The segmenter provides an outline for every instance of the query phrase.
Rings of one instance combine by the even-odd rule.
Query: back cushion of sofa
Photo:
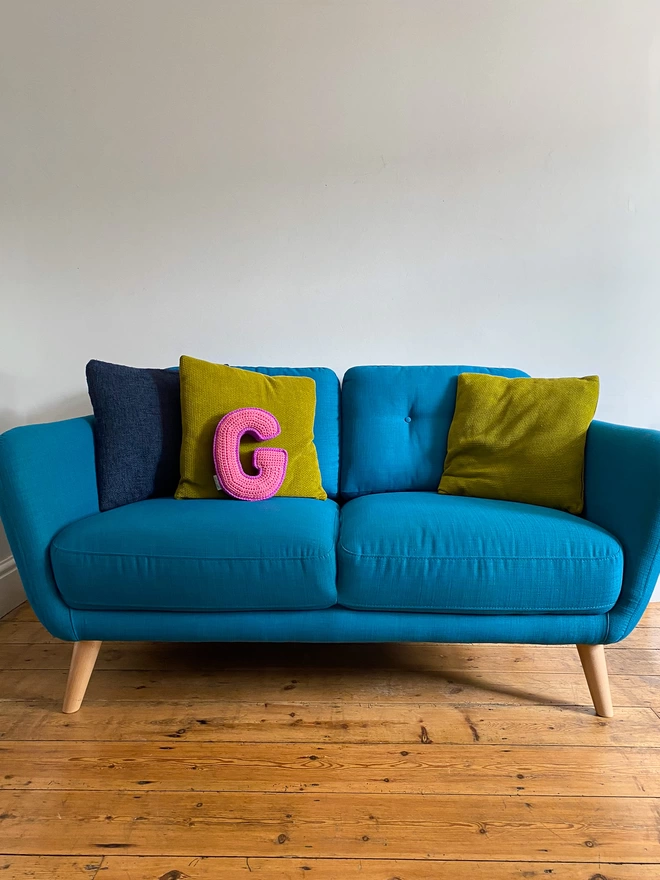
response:
[[[330,498],[336,498],[339,493],[339,456],[340,394],[339,379],[332,369],[321,367],[299,368],[277,367],[250,367],[242,366],[239,368],[271,376],[302,376],[314,378],[316,385],[316,411],[314,425],[314,440],[317,452],[323,487]]]
[[[351,498],[365,494],[399,491],[436,491],[442,472],[447,449],[447,437],[455,406],[457,375],[466,372],[487,373],[509,377],[526,376],[524,372],[514,369],[471,366],[362,366],[349,369],[344,377],[342,392],[342,458],[341,475],[342,497]]]

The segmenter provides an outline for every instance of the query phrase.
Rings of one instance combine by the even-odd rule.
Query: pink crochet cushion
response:
[[[257,407],[247,407],[234,410],[223,417],[218,424],[214,436],[213,453],[218,483],[227,494],[239,500],[252,501],[265,500],[274,496],[282,485],[286,474],[288,459],[287,450],[276,448],[258,448],[253,454],[253,464],[257,472],[254,476],[243,471],[239,455],[241,438],[248,432],[261,441],[273,439],[280,434],[279,421],[269,412]]]

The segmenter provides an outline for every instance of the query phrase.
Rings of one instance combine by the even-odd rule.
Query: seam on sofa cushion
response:
[[[602,562],[617,559],[622,555],[621,551],[610,555],[599,557],[577,556],[527,556],[515,555],[507,556],[501,555],[493,556],[475,555],[463,556],[453,555],[431,556],[420,556],[385,554],[369,554],[357,553],[346,548],[343,544],[339,543],[340,549],[346,553],[357,558],[415,560],[497,560],[516,561],[520,560],[529,561],[575,561]]]
[[[135,606],[124,603],[120,606],[109,609],[107,605],[84,605],[80,604],[70,607],[75,611],[85,611],[119,613],[126,612],[188,614],[231,614],[235,613],[256,614],[267,612],[275,612],[316,611],[327,610],[337,606],[336,601],[331,604],[321,604],[274,607],[269,608],[239,607],[222,608],[198,606],[194,608],[186,607],[177,608],[160,606]]]
[[[57,553],[84,556],[131,559],[144,558],[158,560],[188,560],[209,562],[234,561],[256,561],[260,560],[279,561],[296,561],[308,559],[315,559],[322,560],[326,559],[335,553],[335,547],[323,554],[312,554],[304,556],[225,556],[217,557],[185,556],[181,555],[169,556],[159,554],[139,553],[111,553],[95,551],[87,551],[61,548],[53,544],[50,550]]]
[[[338,604],[351,610],[368,611],[376,611],[380,610],[391,611],[397,611],[406,613],[425,612],[433,612],[439,614],[478,614],[482,611],[495,611],[501,614],[519,613],[527,615],[544,614],[561,614],[567,611],[578,611],[584,614],[607,614],[610,609],[604,611],[601,606],[590,606],[586,607],[566,606],[555,609],[539,609],[519,608],[496,606],[481,606],[477,609],[465,608],[445,608],[439,609],[435,606],[417,606],[404,608],[399,605],[378,604],[378,606],[353,604],[348,605],[338,600]]]

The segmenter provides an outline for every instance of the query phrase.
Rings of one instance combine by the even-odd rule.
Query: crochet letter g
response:
[[[247,407],[234,410],[223,417],[218,424],[215,433],[213,445],[213,455],[218,483],[227,494],[239,500],[254,501],[265,500],[274,496],[280,488],[286,475],[288,456],[286,450],[277,448],[258,448],[253,454],[253,464],[257,472],[254,476],[244,472],[239,456],[240,442],[244,434],[249,433],[261,441],[273,439],[280,434],[280,426],[274,415],[267,411],[256,407]]]

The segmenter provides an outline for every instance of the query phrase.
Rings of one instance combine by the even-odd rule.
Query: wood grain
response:
[[[167,645],[123,642],[103,646],[83,709],[73,717],[59,711],[72,646],[49,637],[25,605],[0,623],[0,846],[0,876],[5,880],[87,877],[92,880],[235,880],[254,874],[268,880],[530,880],[655,880],[660,874],[660,614],[653,608],[625,642],[606,649],[617,716],[609,720],[595,718],[575,648],[505,645]]]
[[[22,621],[10,620],[5,617],[0,620],[0,645],[19,644],[35,645],[40,644],[67,644],[53,637],[39,622],[33,621]]]
[[[657,648],[660,641],[660,627],[644,626],[640,624],[622,641],[607,646],[607,652],[635,649],[650,649]]]
[[[138,857],[106,856],[102,858],[76,860],[66,857],[0,856],[0,869],[3,880],[67,880],[80,877],[89,880],[248,880],[250,875],[265,880],[367,880],[657,880],[658,870],[656,865],[585,864],[550,862],[467,862],[425,860],[248,858],[178,857]]]
[[[604,718],[610,718],[614,715],[605,651],[603,644],[577,644],[578,652],[597,715]]]
[[[97,661],[97,670],[164,671],[175,669],[218,671],[226,669],[310,668],[414,670],[425,672],[489,668],[519,672],[581,672],[580,662],[574,646],[548,646],[387,644],[361,645],[352,644],[326,645],[286,644],[262,645],[222,643],[197,643],[185,644],[113,642],[104,645]],[[68,670],[71,657],[71,644],[62,642],[36,644],[0,643],[0,668],[8,670]],[[642,663],[655,660],[653,651],[645,651],[639,659]],[[652,673],[654,669],[638,666],[630,671]]]
[[[68,857],[0,855],[0,877],[4,880],[84,880],[94,880],[103,862],[103,857],[98,856],[90,858],[79,859]],[[159,876],[152,873],[153,865],[145,865],[134,868],[133,878],[137,878],[141,873],[143,877],[155,880]],[[129,880],[130,876],[121,864],[118,868],[118,876],[125,880]],[[105,879],[108,875],[104,872],[101,876]]]
[[[286,645],[261,646],[225,643],[215,644],[118,643],[104,644],[96,663],[96,670],[165,671],[180,669],[210,672],[231,669],[294,668],[321,668],[434,672],[461,672],[467,670],[495,669],[515,673],[582,673],[578,653],[574,646],[446,645],[409,644],[393,645]],[[3,644],[0,640],[0,668],[7,670],[68,670],[71,658],[72,644],[59,642],[25,644],[16,642]],[[632,649],[625,651],[607,651],[609,671],[613,674],[660,674],[660,658],[656,649]],[[40,627],[40,624],[16,624],[20,626]]]
[[[131,743],[36,743],[6,742],[0,745],[0,761],[12,771],[0,778],[0,790],[129,791],[272,792],[461,794],[577,796],[660,797],[660,756],[656,750],[618,748],[599,750],[582,747],[558,747],[421,744],[404,748],[381,745],[339,745],[313,746],[304,750],[297,744],[222,744],[172,743],[167,745]]]
[[[102,643],[98,641],[81,640],[74,643],[72,651],[71,667],[68,676],[62,710],[66,714],[76,713],[81,706],[90,677],[94,669],[96,659]],[[603,715],[597,702],[598,714]],[[604,657],[601,647],[600,649],[603,663]],[[605,713],[610,717],[614,713]]]
[[[106,857],[99,880],[197,880],[246,880],[250,874],[268,880],[358,880],[658,880],[658,866],[628,865],[584,865],[552,863],[525,863],[461,862],[333,859],[323,860],[253,859],[136,859],[117,857]]]
[[[486,704],[590,705],[591,701],[584,676],[580,673],[512,673],[471,671],[444,673],[407,672],[396,670],[311,670],[303,668],[279,670],[171,671],[121,671],[97,670],[92,677],[85,702],[100,700],[112,702],[154,700],[169,702],[188,701],[193,690],[201,700],[240,701],[247,698],[263,702],[293,699],[306,702],[385,701],[404,703],[415,702]],[[0,699],[50,700],[54,694],[64,694],[67,673],[63,670],[8,670],[3,673],[3,684]],[[615,706],[650,706],[657,704],[660,691],[660,675],[611,675],[612,696]]]
[[[637,625],[639,627],[660,627],[660,602],[653,602],[648,605],[641,619]]]
[[[660,863],[660,843],[657,836],[658,808],[653,798],[500,796],[466,795],[461,796],[400,794],[260,793],[83,792],[5,791],[0,794],[0,839],[7,854],[95,855],[120,848],[137,855],[162,855],[164,846],[173,855],[274,856],[368,858],[412,858],[506,860],[515,852],[525,852],[527,861],[573,861],[590,860]]]
[[[0,712],[0,740],[36,741],[153,742],[161,741],[281,743],[389,743],[418,744],[424,736],[422,727],[434,743],[531,744],[546,745],[660,747],[660,720],[651,708],[621,707],[612,720],[597,719],[591,707],[534,706],[467,706],[423,704],[278,702],[274,703],[227,703],[192,701],[173,704],[146,701],[142,703],[86,703],[73,720],[61,714],[59,702],[41,703],[4,702]]]
[[[28,602],[24,602],[19,606],[11,611],[2,618],[2,622],[13,621],[21,621],[36,622],[37,618],[34,612]]]

